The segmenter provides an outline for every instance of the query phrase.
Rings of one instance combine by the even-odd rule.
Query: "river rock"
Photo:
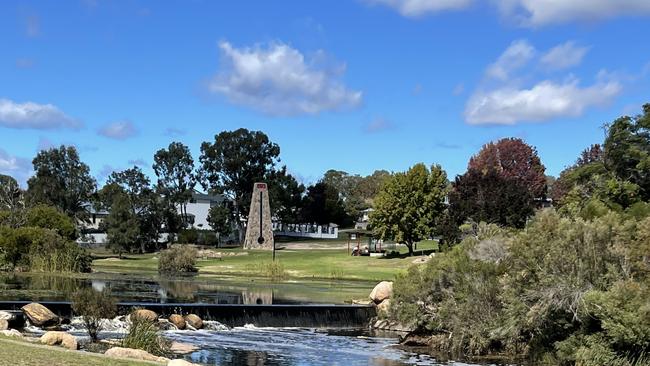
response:
[[[194,314],[190,314],[185,316],[184,321],[185,319],[186,324],[197,330],[203,328],[203,322],[200,317]]]
[[[169,318],[168,320],[177,327],[178,330],[184,330],[186,327],[186,322],[182,315],[176,314],[172,314]]]
[[[167,366],[199,366],[199,365],[192,363],[189,362],[182,359],[173,359],[175,360],[170,360],[167,364]]]
[[[22,307],[21,309],[28,318],[32,324],[40,327],[43,326],[58,324],[59,320],[58,316],[44,306],[38,303],[31,303]]]
[[[131,320],[139,320],[151,322],[153,323],[158,321],[158,315],[153,311],[145,309],[138,309],[131,313]]]
[[[23,335],[18,331],[14,329],[10,329],[8,330],[4,330],[0,331],[0,335],[2,335],[8,337],[23,337]]]
[[[383,301],[392,297],[393,289],[393,282],[386,281],[382,281],[374,287],[369,297],[373,301],[377,304],[381,303]]]
[[[166,363],[170,360],[163,357],[159,357],[151,354],[143,350],[127,348],[119,347],[114,347],[107,350],[104,354],[109,357],[122,358],[126,358],[147,361],[152,361],[162,363]]]
[[[377,306],[377,311],[379,315],[386,316],[388,315],[388,313],[390,306],[391,301],[390,299],[386,299],[379,304]]]
[[[8,330],[9,329],[9,325],[8,320],[2,319],[0,319],[0,331]]]
[[[14,316],[13,314],[6,311],[0,311],[0,320],[6,320],[8,321],[14,318]]]
[[[56,345],[60,345],[68,349],[73,350],[78,350],[78,343],[75,337],[65,332],[59,331],[49,331],[44,334],[40,339],[40,343],[52,346]]]
[[[173,341],[170,347],[170,351],[176,354],[187,354],[192,353],[199,350],[200,349],[196,346],[188,343],[184,343]]]

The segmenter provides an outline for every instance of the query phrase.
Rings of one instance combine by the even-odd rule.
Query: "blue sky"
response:
[[[0,173],[11,174],[23,182],[31,173],[31,160],[39,149],[62,144],[75,144],[101,183],[109,172],[139,165],[150,174],[153,153],[175,140],[189,145],[197,161],[201,141],[211,141],[218,132],[243,127],[263,131],[281,146],[282,163],[303,181],[310,183],[332,168],[365,175],[379,169],[401,171],[418,162],[441,164],[451,177],[464,172],[469,158],[486,142],[508,136],[520,137],[536,147],[549,175],[556,175],[588,145],[602,141],[602,125],[621,115],[638,113],[642,104],[650,101],[650,21],[650,3],[646,0],[487,0],[199,1],[140,1],[136,0],[4,1],[0,13]]]

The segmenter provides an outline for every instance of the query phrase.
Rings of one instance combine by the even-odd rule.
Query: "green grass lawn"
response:
[[[95,354],[83,352],[66,350],[59,347],[52,347],[29,343],[28,342],[0,337],[0,365],[39,366],[43,365],[52,366],[97,366],[101,365],[124,366],[135,366],[156,365],[155,363],[130,361],[121,360],[110,358]]]
[[[276,259],[282,266],[287,276],[292,278],[309,279],[362,280],[378,281],[383,280],[392,280],[396,274],[404,270],[410,266],[415,258],[406,256],[407,248],[401,247],[399,257],[391,258],[363,257],[355,257],[348,255],[347,248],[342,250],[320,249],[280,250],[276,251]],[[237,276],[241,275],[261,277],[267,276],[264,270],[265,264],[271,263],[272,255],[270,251],[254,250],[245,251],[239,248],[234,249],[218,249],[225,254],[221,259],[199,259],[197,263],[199,270],[199,276],[207,276],[224,275]],[[120,260],[114,257],[97,259],[92,263],[95,271],[113,273],[157,273],[157,253],[141,255],[129,255]],[[437,249],[437,243],[433,241],[423,241],[417,245],[416,255],[422,254],[426,255]],[[231,253],[240,255],[226,255]]]

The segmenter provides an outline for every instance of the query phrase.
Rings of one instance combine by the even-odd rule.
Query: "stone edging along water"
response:
[[[260,327],[295,327],[338,328],[367,327],[371,319],[376,316],[376,308],[371,305],[336,305],[324,304],[302,305],[251,305],[237,304],[163,303],[118,302],[118,309],[120,313],[126,314],[135,308],[140,308],[154,311],[162,316],[168,316],[172,314],[195,314],[206,320],[214,320],[231,327],[243,326],[247,324],[251,324]],[[60,302],[42,302],[40,303],[61,317],[72,318],[71,302]],[[0,301],[0,310],[19,311],[29,301]]]

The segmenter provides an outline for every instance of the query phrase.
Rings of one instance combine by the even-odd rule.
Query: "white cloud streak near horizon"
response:
[[[313,58],[307,58],[299,51],[281,42],[271,43],[265,46],[257,45],[252,47],[236,48],[228,42],[221,42],[219,46],[222,57],[220,71],[207,83],[208,91],[225,97],[232,103],[249,107],[269,115],[284,116],[315,114],[325,111],[341,110],[353,108],[362,103],[362,92],[349,89],[339,78],[345,69],[344,65],[331,66],[323,63],[324,51],[319,51]]]
[[[54,105],[50,104],[42,104],[31,102],[20,103],[4,98],[0,98],[0,127],[16,129],[32,129],[43,130],[66,129],[78,129],[83,126],[81,122],[70,117]]]

